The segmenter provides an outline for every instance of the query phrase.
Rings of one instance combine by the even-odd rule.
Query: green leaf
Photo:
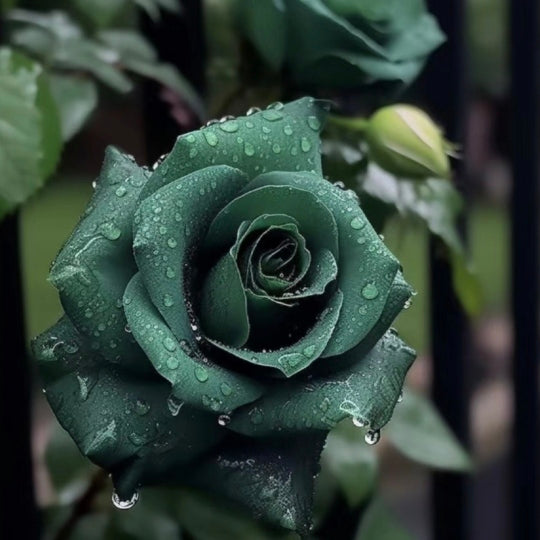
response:
[[[195,540],[229,540],[233,538],[249,540],[298,540],[296,534],[268,527],[259,520],[254,519],[244,510],[226,500],[213,498],[202,492],[183,489],[177,499],[177,507],[176,514],[180,524]]]
[[[80,27],[64,12],[58,11],[43,13],[17,9],[10,14],[11,20],[29,25],[32,30],[29,34],[23,27],[23,33],[15,33],[15,42],[37,56],[42,57],[47,64],[51,64],[62,69],[81,70],[88,72],[105,84],[117,91],[124,92],[131,90],[133,83],[122,73],[118,64],[120,57],[118,52],[94,40],[87,38]]]
[[[266,171],[293,170],[308,170],[321,174],[319,143],[319,133],[326,114],[327,103],[309,98],[303,98],[285,105],[278,104],[258,113],[209,126],[178,138],[173,149],[166,159],[162,161],[154,172],[142,196],[146,197],[161,186],[188,174],[212,165],[228,165],[243,171],[251,179]]]
[[[53,264],[49,279],[58,290],[65,311],[77,329],[91,341],[110,362],[124,366],[139,372],[153,372],[152,368],[132,336],[125,330],[127,323],[122,307],[122,298],[127,284],[137,270],[133,256],[133,240],[132,225],[139,194],[146,181],[145,172],[130,157],[109,146],[106,152],[105,160],[97,183],[95,193],[78,225],[61,250]]]
[[[351,507],[357,507],[369,497],[375,488],[375,484],[377,476],[377,460],[376,455],[372,448],[365,443],[362,432],[349,421],[344,421],[334,428],[329,434],[321,458],[321,464],[323,468],[327,468],[336,480]]]
[[[413,540],[413,537],[396,521],[394,517],[386,507],[383,502],[376,497],[370,504],[363,516],[359,529],[354,540]]]
[[[34,193],[43,183],[44,179],[53,169],[59,156],[60,142],[57,131],[56,112],[52,104],[45,79],[42,78],[42,69],[40,65],[7,48],[0,48],[0,116],[2,120],[0,131],[0,166],[3,171],[0,187],[0,217]]]
[[[348,367],[322,375],[310,374],[279,382],[271,391],[253,403],[245,406],[235,412],[228,427],[236,432],[255,437],[271,436],[277,432],[287,434],[315,430],[327,431],[346,418],[355,418],[377,431],[389,421],[401,390],[405,376],[415,357],[415,352],[406,345],[390,330],[367,354],[353,349],[343,355],[344,363],[348,362]]]
[[[392,420],[385,431],[387,437],[402,453],[411,459],[434,468],[468,472],[472,469],[471,459],[435,409],[428,400],[420,395],[409,390],[404,393],[403,401],[396,409]]]
[[[170,12],[177,13],[181,11],[181,0],[131,0],[136,4],[147,12],[149,16],[155,20],[158,20],[160,16],[160,9],[166,10]]]
[[[57,74],[50,76],[51,91],[60,115],[62,136],[64,141],[71,139],[84,125],[97,105],[98,98],[96,85],[91,80],[73,75],[61,75]]]
[[[318,464],[325,437],[324,433],[292,437],[276,438],[275,433],[273,438],[255,440],[232,436],[192,470],[187,482],[193,486],[226,498],[248,508],[254,516],[274,525],[295,531],[302,535],[307,534],[310,529],[312,517],[314,477],[318,471]]]
[[[74,3],[78,12],[82,14],[93,23],[96,27],[105,27],[109,25],[119,16],[126,5],[126,0],[75,0]]]

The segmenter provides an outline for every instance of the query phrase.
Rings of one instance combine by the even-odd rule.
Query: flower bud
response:
[[[440,129],[425,112],[415,107],[403,104],[398,104],[379,109],[368,120],[365,133],[369,156],[371,160],[390,173],[401,177],[422,179],[428,177],[447,178],[450,173],[450,168],[448,156],[451,146],[449,142],[445,140]]]

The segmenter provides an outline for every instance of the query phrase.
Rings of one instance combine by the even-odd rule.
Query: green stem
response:
[[[364,118],[360,117],[349,117],[333,115],[329,115],[328,119],[328,123],[331,125],[344,128],[348,130],[357,132],[364,133],[367,128],[368,124],[368,120]]]

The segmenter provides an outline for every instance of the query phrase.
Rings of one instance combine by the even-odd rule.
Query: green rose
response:
[[[412,294],[395,259],[366,220],[354,193],[342,190],[322,177],[319,132],[326,114],[325,105],[308,97],[286,105],[276,104],[263,111],[219,122],[178,138],[172,152],[150,172],[110,147],[93,196],[84,216],[53,264],[50,279],[59,291],[65,313],[58,323],[33,342],[48,399],[59,420],[86,456],[112,473],[117,506],[129,507],[139,486],[162,484],[192,485],[237,501],[265,520],[305,533],[309,528],[314,475],[326,434],[338,421],[348,417],[369,427],[368,442],[375,442],[380,428],[389,420],[414,354],[388,327]]]
[[[435,20],[427,11],[423,0],[258,0],[254,1],[239,1],[238,6],[241,28],[263,58],[276,70],[286,66],[293,81],[302,85],[319,85],[342,88],[381,82],[407,84],[414,80],[423,66],[428,55],[444,41],[444,37]]]

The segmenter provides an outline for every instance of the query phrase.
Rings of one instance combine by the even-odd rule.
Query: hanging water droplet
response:
[[[231,420],[230,416],[226,415],[227,414],[222,414],[221,416],[220,414],[217,421],[219,425],[223,427],[227,426],[230,422]]]
[[[352,422],[355,427],[359,428],[363,428],[365,425],[365,423],[361,418],[357,417],[352,417]]]
[[[367,283],[363,288],[361,293],[364,298],[368,300],[370,300],[374,299],[378,296],[379,292],[375,284],[371,283]]]
[[[139,494],[136,490],[133,494],[130,499],[126,500],[121,500],[116,492],[117,491],[113,491],[112,496],[112,502],[114,506],[118,509],[125,510],[131,509],[138,502],[139,498]]]
[[[364,439],[367,444],[370,445],[375,445],[380,439],[380,430],[369,430],[365,435]]]
[[[212,119],[208,121],[207,121],[205,125],[207,127],[215,124],[219,122],[218,121],[217,119]]]
[[[401,403],[403,400],[403,390],[401,390],[397,400],[398,403]]]
[[[268,105],[267,108],[268,109],[280,110],[284,108],[284,104],[281,102],[279,100]]]
[[[249,116],[250,116],[257,113],[261,111],[262,110],[258,107],[251,107],[247,110],[246,115]]]
[[[405,303],[403,307],[403,309],[407,310],[408,309],[411,307],[412,303],[412,299],[410,297]]]
[[[334,186],[340,189],[345,190],[346,188],[345,183],[341,181],[337,181],[333,183],[333,187]]]
[[[97,186],[97,182],[95,180],[91,182],[93,183],[91,184],[93,189],[95,190]]]

